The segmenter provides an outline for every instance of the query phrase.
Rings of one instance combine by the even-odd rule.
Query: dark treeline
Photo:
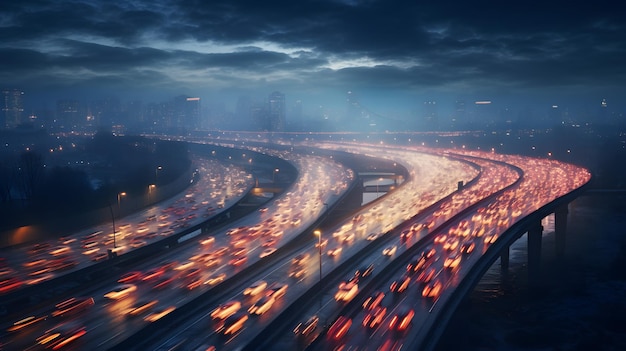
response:
[[[168,184],[189,167],[191,162],[185,143],[149,140],[141,137],[117,137],[109,133],[98,133],[91,139],[80,139],[71,150],[63,151],[62,156],[52,156],[35,148],[31,148],[16,155],[5,155],[0,162],[0,208],[3,213],[0,229],[8,229],[104,207],[114,201],[119,193],[123,191],[130,195],[146,193],[149,184]],[[74,167],[52,159],[56,157],[64,159],[77,159],[86,160],[79,166]]]

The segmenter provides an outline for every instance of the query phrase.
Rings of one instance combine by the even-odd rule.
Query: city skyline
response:
[[[567,106],[574,108],[597,105],[604,99],[619,112],[623,111],[624,79],[626,71],[619,58],[624,54],[623,25],[618,16],[620,4],[606,2],[575,6],[570,3],[525,3],[519,6],[486,3],[418,4],[408,1],[368,1],[346,0],[308,1],[295,4],[279,2],[212,2],[210,6],[182,3],[136,1],[122,5],[87,0],[72,2],[22,2],[2,5],[0,75],[4,88],[25,90],[31,102],[50,103],[68,97],[87,100],[102,96],[159,101],[182,94],[201,97],[206,103],[221,102],[233,107],[240,95],[265,96],[273,91],[281,91],[291,101],[301,100],[305,114],[311,114],[316,106],[345,111],[345,93],[354,90],[373,112],[388,116],[418,109],[424,101],[437,101],[448,106],[459,100],[467,102],[489,100],[508,108]]]

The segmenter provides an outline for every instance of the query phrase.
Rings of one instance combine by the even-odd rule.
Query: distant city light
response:
[[[475,104],[478,105],[486,105],[491,104],[491,101],[489,100],[484,100],[480,101],[476,101]]]

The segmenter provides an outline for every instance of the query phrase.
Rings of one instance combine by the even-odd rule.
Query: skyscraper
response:
[[[24,110],[22,98],[24,94],[24,92],[18,89],[6,89],[2,91],[3,102],[2,107],[2,119],[0,125],[0,127],[8,129],[13,128],[22,123],[22,115]]]
[[[286,122],[286,114],[285,95],[277,91],[275,91],[269,95],[268,104],[268,115],[269,119],[270,131],[284,131],[285,126]]]

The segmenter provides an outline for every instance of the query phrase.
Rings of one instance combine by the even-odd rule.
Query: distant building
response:
[[[268,102],[268,115],[269,121],[270,131],[284,131],[286,123],[286,112],[285,95],[279,92],[275,91],[269,95]]]
[[[175,98],[173,106],[174,108],[172,118],[169,124],[170,129],[177,132],[183,132],[189,130],[197,130],[200,126],[200,117],[201,109],[199,97],[191,97],[182,95]]]
[[[2,91],[2,114],[0,123],[0,127],[7,129],[14,128],[25,121],[22,120],[22,115],[24,111],[23,104],[23,98],[24,92],[18,89],[6,89]]]
[[[80,106],[80,102],[77,100],[63,99],[65,100],[57,100],[56,117],[59,125],[63,130],[68,131],[82,129],[84,123],[81,123]]]
[[[422,124],[424,129],[429,131],[438,130],[439,128],[439,122],[438,113],[437,102],[433,100],[428,101],[424,101],[422,108]]]

